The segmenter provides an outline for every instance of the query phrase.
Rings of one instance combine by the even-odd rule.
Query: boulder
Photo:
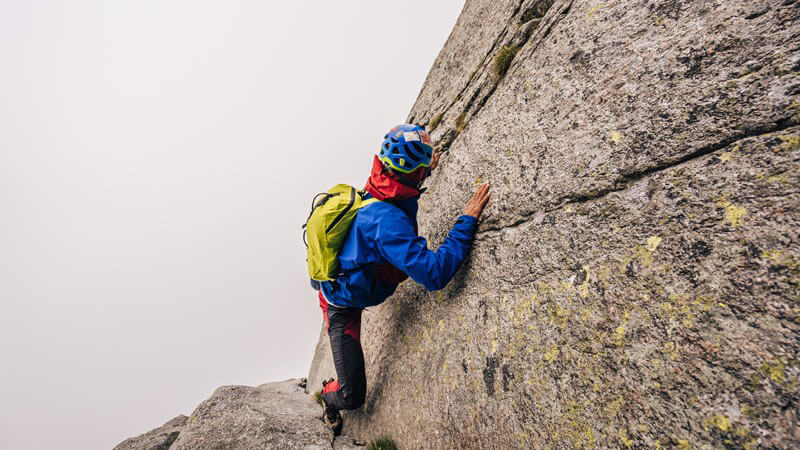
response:
[[[116,449],[146,449],[150,450],[161,449],[179,450],[184,449],[298,449],[347,449],[356,448],[352,439],[342,436],[335,439],[321,421],[321,408],[300,388],[301,380],[292,379],[287,381],[264,384],[257,387],[239,386],[224,386],[217,389],[210,398],[199,405],[189,418],[180,416],[162,427],[139,437],[125,440]]]
[[[137,437],[127,439],[115,447],[114,450],[167,450],[174,442],[183,428],[188,418],[183,415],[179,415],[166,423],[162,426]]]

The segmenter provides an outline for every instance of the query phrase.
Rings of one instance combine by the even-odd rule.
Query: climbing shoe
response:
[[[335,437],[340,434],[342,426],[342,417],[339,411],[332,408],[327,405],[326,401],[322,397],[323,415],[323,421],[327,427],[331,429]]]

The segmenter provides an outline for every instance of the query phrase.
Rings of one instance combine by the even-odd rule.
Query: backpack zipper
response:
[[[346,208],[341,212],[337,216],[326,229],[326,234],[330,232],[333,227],[351,210],[355,202],[355,194],[356,190],[353,188],[351,188],[351,193],[350,200]]]

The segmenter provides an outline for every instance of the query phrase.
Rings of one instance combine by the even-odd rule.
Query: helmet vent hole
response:
[[[419,143],[415,142],[411,142],[409,145],[409,151],[408,153],[410,158],[416,162],[419,162],[421,158],[425,156],[425,152],[423,148]]]

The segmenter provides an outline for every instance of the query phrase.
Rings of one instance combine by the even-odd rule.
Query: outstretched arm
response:
[[[443,244],[435,252],[428,249],[426,240],[415,233],[412,220],[408,219],[383,223],[379,226],[377,239],[379,254],[385,259],[431,291],[444,288],[450,281],[468,253],[477,224],[477,220],[489,199],[489,183],[484,183],[478,189],[468,203],[464,211],[452,228]]]

